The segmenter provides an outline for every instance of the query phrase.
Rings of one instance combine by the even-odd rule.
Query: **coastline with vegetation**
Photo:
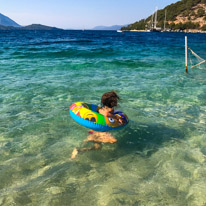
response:
[[[206,0],[181,0],[176,3],[169,5],[163,9],[157,11],[157,26],[162,29],[161,30],[162,31],[186,32],[201,32],[205,33],[206,31]],[[121,30],[126,31],[147,31],[150,26],[152,22],[153,14],[147,18],[136,22],[125,27],[122,27]],[[164,27],[167,29],[163,29]]]

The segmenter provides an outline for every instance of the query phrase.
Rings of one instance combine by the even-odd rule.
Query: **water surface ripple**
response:
[[[188,76],[184,72],[184,33],[140,33],[130,32],[118,33],[114,31],[1,31],[0,38],[0,205],[69,205],[76,206],[95,205],[102,206],[131,205],[146,206],[153,205],[202,206],[206,204],[206,186],[205,182],[206,174],[206,131],[205,127],[206,119],[206,66],[204,65],[189,71]],[[130,123],[124,130],[112,132],[119,141],[114,145],[104,144],[101,150],[82,153],[74,160],[69,159],[74,148],[82,146],[82,141],[88,136],[88,130],[74,122],[69,115],[68,109],[73,102],[82,101],[99,104],[102,93],[115,89],[122,98],[119,108],[129,116]],[[188,45],[202,57],[206,59],[206,34],[188,34]]]

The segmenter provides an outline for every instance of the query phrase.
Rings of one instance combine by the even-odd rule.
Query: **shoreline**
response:
[[[160,33],[165,32],[170,33],[168,32],[175,33],[206,33],[206,31],[194,30],[183,30],[177,31],[179,30],[176,30],[172,31],[160,31],[156,33]],[[142,30],[137,30],[133,29],[135,30],[122,30],[122,32],[126,31],[133,32],[150,32],[152,31]]]

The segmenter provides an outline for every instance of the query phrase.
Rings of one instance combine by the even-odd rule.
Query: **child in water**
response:
[[[103,94],[101,100],[101,107],[98,112],[103,115],[117,120],[120,124],[124,124],[124,120],[120,117],[114,115],[114,106],[115,108],[118,104],[118,102],[120,99],[119,97],[115,91],[111,91]],[[117,139],[113,137],[111,133],[107,132],[99,132],[91,130],[89,132],[90,134],[86,140],[83,142],[86,143],[90,141],[94,142],[94,146],[92,147],[86,148],[82,148],[77,150],[77,148],[74,149],[71,157],[72,159],[76,157],[79,151],[84,151],[96,149],[100,149],[101,147],[101,143],[112,143],[110,144],[117,142]]]

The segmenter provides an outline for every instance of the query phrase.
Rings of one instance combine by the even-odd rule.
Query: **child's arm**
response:
[[[122,117],[120,117],[116,115],[109,113],[108,112],[107,117],[108,117],[112,118],[116,120],[121,124],[124,124],[125,122]]]
[[[123,118],[113,114],[113,111],[106,111],[102,109],[98,109],[100,110],[98,112],[103,115],[107,117],[113,118],[113,119],[117,120],[120,124],[124,124],[126,122],[122,119]]]

